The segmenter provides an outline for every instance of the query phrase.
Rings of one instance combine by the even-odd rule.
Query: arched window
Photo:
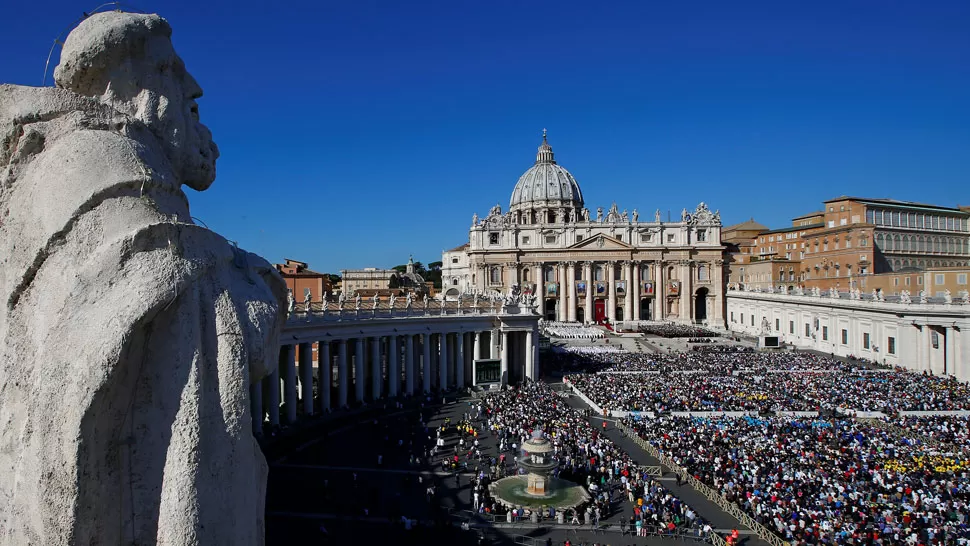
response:
[[[529,268],[525,268],[522,272],[522,280],[525,282],[531,282],[531,271]]]
[[[709,279],[708,266],[704,264],[699,264],[697,271],[697,278],[701,281],[705,281]]]
[[[875,243],[876,247],[880,250],[884,250],[885,246],[884,237],[882,233],[877,233],[875,237]]]
[[[594,280],[599,281],[605,280],[604,279],[604,270],[602,265],[596,265],[594,268]]]
[[[552,266],[547,266],[543,268],[543,278],[544,282],[555,282],[555,268]]]
[[[489,270],[489,278],[491,284],[501,284],[501,269],[497,266],[492,266]]]

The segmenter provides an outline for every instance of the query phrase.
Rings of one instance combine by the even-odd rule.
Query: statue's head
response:
[[[55,69],[54,76],[57,85],[85,96],[98,97],[118,110],[145,123],[160,140],[180,182],[200,191],[209,187],[215,178],[215,162],[219,154],[210,132],[200,121],[196,99],[202,96],[202,89],[186,70],[171,41],[171,26],[160,16],[117,12],[103,12],[88,17],[71,32],[63,45],[60,63]]]

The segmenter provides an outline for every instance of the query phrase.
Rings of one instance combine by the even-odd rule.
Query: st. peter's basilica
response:
[[[544,132],[534,165],[520,177],[512,192],[508,212],[496,204],[483,219],[474,214],[466,244],[443,253],[442,280],[445,299],[453,299],[462,294],[511,293],[536,294],[541,314],[548,320],[588,322],[654,320],[704,323],[723,326],[722,247],[720,243],[721,216],[701,202],[692,213],[685,208],[676,221],[664,221],[658,209],[648,221],[641,221],[638,210],[619,210],[615,202],[606,210],[598,207],[593,214],[586,207],[578,181],[557,162]]]

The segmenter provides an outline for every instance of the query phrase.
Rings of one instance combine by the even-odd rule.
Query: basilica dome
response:
[[[535,164],[520,177],[513,191],[510,202],[511,210],[522,208],[537,207],[581,209],[583,205],[583,198],[577,181],[566,169],[556,164],[551,146],[547,142],[545,131],[543,131],[543,140],[538,150]]]

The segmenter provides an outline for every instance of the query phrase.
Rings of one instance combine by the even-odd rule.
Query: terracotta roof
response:
[[[722,234],[724,231],[739,230],[766,230],[769,228],[755,221],[752,218],[747,221],[742,222],[738,224],[733,225],[722,228]]]
[[[462,245],[451,249],[446,251],[447,252],[455,252],[467,249],[469,247],[469,243],[466,243]]]
[[[795,217],[791,220],[796,220],[825,214],[824,210],[820,211],[817,211]]]

